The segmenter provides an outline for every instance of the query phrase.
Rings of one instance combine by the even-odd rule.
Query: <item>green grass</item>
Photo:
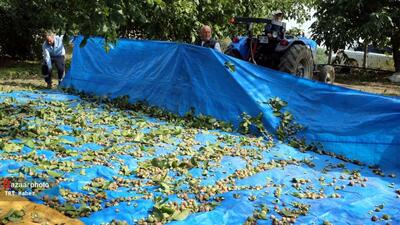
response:
[[[34,61],[7,61],[0,68],[0,79],[34,79],[41,78],[40,72],[41,68],[40,62]]]
[[[0,70],[0,91],[5,91],[5,92],[17,90],[38,90],[46,88],[46,84],[43,79],[41,75],[41,66],[40,61],[22,61],[4,60],[3,58]]]
[[[41,61],[31,61],[27,60],[23,61],[0,58],[0,91],[26,90],[34,90],[47,89],[46,84],[41,73]],[[67,54],[66,59],[66,72],[70,65],[71,60],[71,56]],[[54,73],[53,78],[53,82],[56,75]]]
[[[41,73],[41,61],[39,60],[23,60],[25,61],[19,60],[15,60],[4,58],[0,58],[0,79],[38,79],[42,80],[43,79]],[[70,54],[66,54],[66,58],[65,62],[66,66],[66,72],[70,66],[71,62],[71,56]]]

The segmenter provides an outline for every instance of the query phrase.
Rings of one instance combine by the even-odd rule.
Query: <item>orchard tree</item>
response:
[[[319,0],[316,7],[317,11],[314,16],[318,19],[313,23],[311,27],[313,33],[312,38],[316,40],[320,44],[322,44],[326,46],[329,53],[328,64],[330,64],[331,60],[332,52],[336,52],[337,50],[345,48],[346,45],[353,43],[357,35],[354,35],[355,31],[352,26],[350,21],[343,18],[343,15],[338,15],[337,12],[341,10],[342,6],[331,1],[327,1]]]
[[[293,37],[297,37],[301,36],[304,32],[301,28],[295,27],[292,28],[288,30],[287,29],[286,35],[293,36]]]
[[[15,58],[27,58],[31,56],[38,56],[34,53],[40,52],[41,46],[34,44],[41,38],[40,35],[42,29],[50,29],[55,24],[51,24],[58,18],[51,20],[46,19],[51,16],[46,9],[41,5],[28,0],[21,0],[17,1],[13,0],[0,0],[0,55],[8,55]]]
[[[284,11],[288,18],[303,22],[309,18],[308,10],[312,5],[313,0],[285,1],[271,0],[267,1],[263,0],[156,0],[141,1],[141,5],[131,0],[125,0],[123,6],[123,13],[126,17],[125,22],[120,28],[120,35],[130,37],[137,37],[150,39],[171,40],[178,41],[193,42],[198,35],[198,31],[202,24],[206,24],[211,25],[217,37],[221,38],[229,36],[234,26],[228,23],[229,19],[235,16],[251,17],[266,17],[270,16],[271,12],[278,9]]]
[[[395,64],[395,71],[400,72],[400,2],[397,0],[349,0],[345,1],[339,0],[317,0],[316,5],[317,11],[315,15],[317,20],[312,26],[314,37],[318,41],[325,44],[329,50],[336,50],[353,44],[363,39],[365,50],[367,50],[368,44],[373,43],[382,47],[390,41],[393,52],[393,57]],[[366,59],[364,55],[364,64]]]
[[[15,47],[11,46],[13,37],[4,42],[6,36],[21,36],[30,37],[25,41],[28,47],[24,51],[29,54],[31,50],[30,45],[40,46],[39,42],[30,38],[39,36],[41,29],[51,29],[59,33],[70,35],[82,34],[86,37],[93,35],[101,36],[105,38],[107,42],[113,42],[120,37],[166,40],[188,42],[193,42],[198,35],[198,30],[204,23],[212,26],[215,34],[219,39],[229,36],[235,26],[228,23],[229,19],[236,16],[268,17],[273,10],[281,9],[285,13],[287,18],[303,22],[309,17],[308,10],[314,0],[228,0],[67,0],[63,1],[57,0],[0,0],[0,28],[3,28],[3,33],[0,33],[0,49],[5,49],[6,51],[1,50],[0,54],[6,54]],[[13,21],[9,25],[6,21]]]

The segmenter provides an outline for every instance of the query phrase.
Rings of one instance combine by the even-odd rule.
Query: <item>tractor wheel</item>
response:
[[[309,79],[313,79],[313,61],[311,51],[304,45],[299,44],[295,44],[290,47],[284,54],[280,59],[279,70],[285,72],[301,77],[307,78]]]
[[[242,59],[242,56],[241,55],[237,50],[230,47],[228,47],[228,48],[225,52],[225,54],[239,59]]]

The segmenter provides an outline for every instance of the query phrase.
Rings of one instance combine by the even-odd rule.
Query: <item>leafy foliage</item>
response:
[[[3,224],[10,223],[15,223],[21,220],[24,215],[25,215],[25,211],[23,210],[17,210],[11,209],[10,211],[0,218],[0,222]]]
[[[43,5],[34,3],[34,1],[22,0],[5,0],[0,2],[0,55],[8,55],[17,58],[28,58],[29,56],[38,57],[40,53],[41,47],[39,42],[40,38],[40,29],[46,29],[52,26],[51,23],[56,21],[46,20],[47,12]]]
[[[295,122],[292,114],[288,111],[282,112],[283,108],[287,106],[287,102],[284,101],[279,98],[273,98],[268,101],[268,103],[271,107],[273,111],[273,115],[280,118],[281,119],[280,124],[277,129],[276,132],[277,135],[279,140],[284,141],[290,141],[291,139],[295,139],[297,134],[304,129],[301,125]]]
[[[315,15],[317,21],[311,26],[315,37],[320,43],[324,43],[328,48],[334,51],[353,45],[361,40],[365,43],[372,43],[377,46],[381,47],[388,44],[390,39],[393,50],[396,71],[400,71],[400,2],[395,0],[385,0],[381,1],[367,0],[350,0],[346,1],[336,0],[317,0],[316,5],[317,11]]]
[[[243,134],[257,133],[262,135],[265,137],[270,137],[270,136],[264,126],[263,119],[263,114],[261,113],[255,117],[252,117],[246,113],[242,113],[242,121],[239,126],[239,131]],[[254,128],[254,130],[252,133],[252,128]]]
[[[109,99],[96,99],[105,102],[109,101],[111,103],[115,106],[120,108],[129,109],[137,111],[140,111],[155,117],[173,122],[183,126],[199,128],[206,129],[221,129],[228,132],[232,131],[233,127],[231,123],[220,121],[212,117],[200,114],[196,115],[195,111],[192,107],[190,111],[189,111],[182,117],[179,116],[161,108],[153,106],[149,106],[146,102],[142,102],[140,101],[133,104],[129,103],[129,96],[123,96],[111,100]],[[92,97],[86,95],[83,93],[78,93],[83,97],[87,99]],[[75,92],[72,90],[66,90],[73,93]]]
[[[58,33],[72,35],[81,34],[87,37],[91,35],[104,36],[107,42],[112,42],[120,37],[152,39],[194,42],[198,34],[198,30],[202,24],[208,24],[212,26],[216,36],[220,38],[227,37],[235,27],[227,22],[232,16],[243,16],[266,17],[274,10],[279,9],[286,12],[288,18],[304,21],[308,16],[307,10],[314,0],[287,1],[269,0],[271,1],[253,0],[156,0],[92,0],[85,1],[77,0],[60,1],[56,0],[2,0],[0,4],[0,55],[8,54],[13,57],[26,57],[31,56],[36,57],[40,55],[40,34],[42,29],[51,29]]]
[[[304,31],[300,28],[296,27],[294,27],[292,28],[286,32],[286,35],[290,36],[297,37],[301,36]]]

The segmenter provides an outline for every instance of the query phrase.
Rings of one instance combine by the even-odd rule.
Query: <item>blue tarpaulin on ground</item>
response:
[[[244,188],[215,195],[225,198],[216,208],[209,212],[192,213],[184,221],[173,221],[168,224],[202,224],[206,225],[223,224],[232,225],[243,224],[262,203],[270,209],[267,220],[259,219],[256,224],[271,224],[270,215],[280,216],[273,210],[273,206],[290,207],[295,202],[310,205],[310,212],[297,218],[296,224],[321,224],[326,221],[336,224],[400,224],[400,216],[399,198],[396,198],[395,190],[399,188],[400,178],[381,177],[373,173],[368,167],[351,164],[332,157],[311,152],[303,153],[283,144],[276,143],[274,147],[264,151],[255,146],[248,146],[262,152],[262,158],[249,163],[239,156],[224,156],[220,162],[211,167],[206,175],[202,174],[202,168],[193,168],[188,172],[201,182],[201,186],[213,185],[217,182],[248,166],[253,166],[258,163],[267,163],[273,160],[307,159],[315,165],[297,164],[287,165],[283,167],[269,169],[241,179],[235,178],[235,184]],[[178,151],[179,141],[169,144],[161,142],[155,143],[157,151],[135,158],[131,154],[137,151],[138,144],[127,142],[128,150],[120,153],[110,152],[100,143],[81,143],[75,146],[75,142],[83,137],[75,132],[80,127],[72,127],[66,123],[78,106],[86,112],[88,126],[81,128],[84,134],[89,134],[91,129],[98,126],[106,126],[103,135],[109,137],[115,130],[124,129],[125,124],[100,125],[93,116],[104,113],[103,104],[91,105],[75,96],[56,91],[40,92],[22,92],[0,93],[0,103],[14,99],[14,108],[25,107],[29,109],[28,103],[34,102],[49,111],[54,110],[57,102],[66,103],[68,113],[60,112],[57,117],[61,120],[49,121],[37,118],[36,120],[48,123],[50,127],[56,125],[65,133],[60,135],[59,140],[68,140],[67,148],[71,144],[76,154],[72,156],[65,156],[55,149],[38,149],[25,146],[21,152],[8,152],[0,149],[0,178],[19,176],[19,169],[26,167],[41,172],[43,164],[26,160],[6,159],[13,155],[29,154],[44,155],[44,159],[59,162],[69,161],[78,167],[68,171],[56,169],[52,171],[62,174],[65,179],[56,186],[28,199],[34,202],[43,203],[41,198],[46,195],[57,198],[61,202],[66,202],[66,196],[60,193],[66,190],[95,198],[93,193],[83,187],[96,178],[102,178],[109,182],[115,181],[115,177],[131,180],[147,181],[134,175],[125,175],[118,172],[126,165],[132,171],[137,169],[139,163],[153,158],[167,155]],[[107,190],[107,199],[101,199],[102,209],[79,219],[86,224],[105,224],[115,220],[124,220],[130,224],[147,217],[151,212],[154,205],[153,199],[144,199],[135,191],[125,187],[120,187],[115,190]],[[219,138],[231,136],[236,142],[240,142],[241,135],[222,132],[217,130],[199,130],[195,137],[199,143],[192,148],[211,147]],[[147,129],[156,130],[167,123],[142,115],[128,114],[133,124],[151,120],[152,127]],[[91,160],[81,160],[92,151],[103,152],[98,156],[109,157],[110,166],[98,165]],[[358,172],[367,180],[365,188],[359,184],[348,186],[352,171]],[[324,192],[326,197],[318,199],[299,198],[294,192]],[[310,179],[309,183],[298,189],[292,186],[294,178]],[[139,197],[133,200],[124,200],[117,205],[105,206],[117,197]],[[391,216],[387,221],[371,222],[372,215],[382,218],[385,214]],[[156,196],[162,195],[158,185],[146,187]],[[175,195],[167,196],[172,201],[179,202],[183,200]],[[178,182],[182,177],[172,173],[173,181]],[[24,174],[25,179],[35,179],[38,183],[40,178],[34,178],[28,174]],[[281,196],[276,197],[274,192],[281,187]],[[398,173],[398,170],[384,170],[385,173]],[[330,197],[333,193],[340,194],[340,198]],[[115,109],[109,109],[106,114],[118,111]],[[225,145],[233,145],[234,143],[221,141]],[[251,201],[249,196],[255,196],[257,200]],[[261,186],[259,191],[251,186]],[[374,211],[379,205],[383,207],[378,211]],[[267,183],[281,185],[276,187]],[[177,135],[177,140],[183,136]],[[62,127],[59,123],[65,123]]]
[[[168,224],[198,224],[211,225],[218,224],[235,225],[242,224],[264,203],[270,210],[268,218],[257,220],[257,224],[271,224],[270,214],[280,218],[277,212],[273,210],[275,206],[294,208],[290,205],[295,202],[310,205],[310,212],[297,218],[296,224],[323,224],[324,220],[335,224],[400,224],[400,198],[396,198],[396,191],[400,183],[400,177],[382,177],[375,174],[367,167],[348,163],[332,157],[311,152],[303,153],[286,145],[277,143],[274,147],[266,150],[253,146],[248,146],[262,153],[262,157],[256,160],[247,162],[240,156],[224,156],[219,164],[210,159],[211,166],[206,175],[202,174],[202,169],[197,167],[190,169],[188,174],[200,180],[202,186],[212,185],[231,175],[236,171],[258,163],[267,163],[273,161],[295,159],[300,160],[307,159],[315,165],[289,164],[283,167],[268,169],[243,178],[235,178],[236,185],[242,189],[215,194],[225,199],[212,211],[192,213],[184,220],[171,222]],[[67,149],[72,147],[76,154],[66,156],[57,149],[43,149],[39,146],[24,146],[21,152],[8,152],[0,149],[0,178],[20,176],[20,168],[31,168],[39,172],[44,169],[40,161],[36,162],[26,158],[16,159],[12,155],[21,155],[25,156],[35,154],[53,162],[69,162],[77,166],[70,170],[55,169],[52,171],[62,174],[63,180],[55,186],[29,198],[29,200],[43,204],[41,197],[47,195],[63,203],[68,199],[60,193],[66,190],[95,198],[93,193],[83,187],[96,178],[102,178],[109,182],[115,181],[115,177],[131,180],[146,182],[146,179],[120,173],[121,168],[125,166],[135,172],[139,163],[153,158],[166,156],[171,153],[177,154],[180,141],[168,144],[161,141],[153,143],[157,150],[153,153],[149,152],[133,158],[132,154],[137,151],[141,143],[126,142],[127,150],[118,153],[108,151],[102,140],[97,143],[81,142],[73,144],[84,137],[76,130],[82,130],[82,134],[89,134],[98,126],[106,127],[102,135],[109,137],[116,131],[126,129],[127,125],[116,121],[121,112],[114,108],[108,109],[101,104],[90,104],[76,96],[57,91],[42,91],[38,92],[22,92],[0,93],[0,103],[10,101],[16,109],[23,108],[23,112],[39,109],[39,105],[47,111],[57,110],[57,120],[46,120],[46,117],[34,119],[45,128],[57,127],[62,131],[57,140],[68,140],[65,145]],[[107,198],[101,200],[102,209],[79,219],[89,225],[107,224],[113,220],[124,220],[130,224],[136,224],[135,221],[145,218],[150,214],[154,205],[153,199],[145,199],[133,189],[123,187],[113,190],[106,190]],[[243,136],[235,133],[228,133],[215,130],[200,130],[194,135],[198,143],[192,148],[211,147],[219,139],[221,144],[229,146],[239,142]],[[128,112],[124,114],[134,125],[151,120],[151,127],[134,128],[130,131],[155,132],[163,126],[175,128],[170,124],[154,118],[149,118],[145,115]],[[87,127],[76,127],[75,123],[68,122],[74,113],[78,115],[77,106],[87,113]],[[98,165],[92,160],[82,160],[94,151],[101,152],[100,157],[106,157],[110,165]],[[364,188],[359,184],[348,186],[352,172],[359,172],[366,181]],[[319,199],[300,198],[295,193],[322,192],[326,197]],[[95,116],[104,114],[120,113],[109,122],[99,122]],[[309,183],[299,189],[292,186],[294,178],[310,179]],[[105,206],[116,197],[139,197],[133,200],[125,200],[116,205]],[[156,196],[162,195],[159,186],[151,183],[145,187]],[[183,175],[171,173],[172,182],[179,182]],[[175,195],[169,195],[169,201],[179,202],[183,200]],[[386,214],[389,219],[372,222],[371,217],[383,218]],[[25,179],[35,179],[38,183],[40,179],[25,173]],[[385,174],[398,173],[398,170],[384,170]],[[36,108],[30,109],[29,102],[35,102]],[[65,109],[58,108],[61,102],[67,105]],[[274,193],[279,188],[282,194],[277,197]],[[334,193],[340,194],[340,198],[330,197]],[[177,135],[173,138],[178,140],[185,136]],[[232,137],[234,141],[223,141],[228,137]],[[256,200],[250,200],[249,196],[255,196]],[[260,186],[259,190],[251,187]],[[24,121],[29,119],[23,116]]]
[[[274,116],[270,107],[265,103],[271,98],[278,97],[289,103],[286,109],[293,114],[297,122],[307,127],[303,134],[308,141],[322,143],[326,150],[371,164],[400,168],[400,98],[389,97],[357,91],[300,78],[233,58],[213,50],[191,45],[168,42],[131,40],[119,40],[116,45],[112,45],[109,54],[104,51],[104,40],[100,38],[90,38],[84,48],[75,47],[73,51],[72,67],[62,83],[63,87],[70,87],[97,95],[115,97],[128,95],[131,102],[145,99],[149,104],[162,107],[179,114],[184,114],[194,107],[196,112],[212,116],[218,119],[230,121],[236,126],[241,121],[240,114],[245,112],[253,116],[263,113],[265,126],[272,132],[278,125],[280,121]],[[235,65],[235,71],[230,70],[226,65],[227,61]],[[79,46],[82,36],[75,39],[75,46]]]

